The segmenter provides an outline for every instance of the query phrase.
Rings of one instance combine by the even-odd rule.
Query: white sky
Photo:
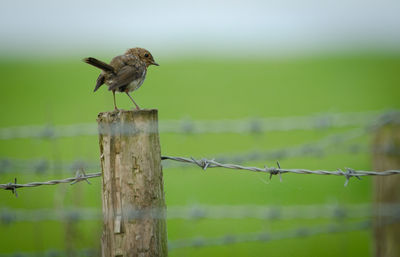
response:
[[[144,0],[140,1],[80,0],[59,1],[55,0],[0,0],[0,54],[29,53],[33,54],[68,55],[73,51],[77,53],[91,51],[106,51],[113,54],[134,46],[142,46],[166,54],[239,53],[282,53],[308,51],[318,49],[359,48],[400,49],[400,0],[338,0],[334,1],[316,0],[297,1],[293,0],[269,1],[254,0],[238,1],[190,1],[178,0],[170,1]]]

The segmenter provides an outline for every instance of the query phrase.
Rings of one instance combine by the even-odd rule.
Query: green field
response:
[[[132,95],[142,108],[158,108],[160,120],[177,119],[209,120],[298,116],[329,112],[340,113],[395,109],[400,109],[400,55],[378,54],[336,55],[277,59],[182,59],[178,60],[156,59],[162,66],[150,67],[144,85]],[[76,58],[57,60],[0,60],[1,94],[0,127],[48,124],[54,125],[95,122],[98,112],[113,110],[112,94],[104,88],[93,94],[93,87],[99,71]],[[205,172],[195,167],[164,169],[166,201],[168,206],[189,205],[268,205],[281,206],[323,204],[369,203],[372,197],[371,179],[351,180],[348,186],[344,187],[345,178],[313,175],[284,175],[282,184],[276,176],[270,182],[266,175],[251,172],[219,169],[210,169]],[[178,249],[170,252],[170,256],[366,256],[372,252],[371,231],[352,232],[273,241],[268,243],[256,242],[211,247]],[[317,140],[330,134],[345,131],[347,129],[326,129],[311,131],[270,132],[259,134],[160,134],[162,155],[194,157],[198,158],[243,153],[258,150],[277,149]],[[17,222],[8,224],[0,223],[0,253],[39,252],[51,249],[71,249],[98,248],[100,243],[101,221],[81,221],[77,223],[47,221],[43,222]],[[62,185],[19,190],[19,197],[15,198],[9,191],[0,192],[1,207],[23,209],[85,207],[101,208],[101,179],[92,179],[92,184]],[[0,141],[0,158],[31,159],[47,159],[61,163],[78,159],[97,161],[99,156],[97,136],[81,136],[70,138],[46,139],[17,139]],[[197,220],[167,220],[168,238],[174,240],[199,236],[210,237],[266,231],[276,231],[327,224],[329,220],[308,220],[201,219]],[[332,169],[348,167],[363,170],[371,170],[371,159],[368,152],[350,154],[339,150],[332,153],[318,157],[301,157],[279,160],[283,168]],[[57,170],[47,175],[19,174],[16,169],[15,174],[0,174],[0,183],[7,183],[17,177],[19,183],[61,178]],[[117,96],[118,107],[125,109],[133,108],[130,100],[123,94]],[[254,166],[275,165],[275,159],[245,164]],[[356,142],[369,144],[371,136],[363,136]]]

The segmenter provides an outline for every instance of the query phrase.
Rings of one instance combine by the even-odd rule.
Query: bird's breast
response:
[[[127,90],[130,92],[135,90],[139,88],[143,83],[145,79],[146,75],[146,68],[143,72],[141,77],[135,80],[134,80],[128,84]]]

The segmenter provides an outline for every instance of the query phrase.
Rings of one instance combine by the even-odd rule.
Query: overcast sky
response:
[[[293,0],[267,1],[256,0],[236,1],[202,1],[196,2],[183,0],[165,1],[153,0],[149,1],[71,0],[67,1],[47,0],[1,0],[0,15],[0,54],[28,53],[33,54],[68,55],[73,52],[77,54],[89,51],[105,51],[112,54],[133,46],[142,46],[164,54],[241,53],[263,53],[270,54],[309,51],[317,49],[358,48],[400,49],[400,0],[338,0],[334,1],[314,0],[297,1]]]

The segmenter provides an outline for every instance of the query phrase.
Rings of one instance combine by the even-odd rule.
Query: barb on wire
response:
[[[89,184],[91,184],[88,179],[83,169],[79,169],[76,173],[75,179],[76,178],[71,184],[72,185],[79,182],[83,180],[87,182]]]
[[[13,194],[15,194],[16,197],[18,197],[17,190],[15,189],[18,189],[14,186],[17,184],[17,178],[14,179],[14,184],[10,182],[11,183],[6,184],[4,188],[6,190],[11,190]]]
[[[191,158],[192,160],[194,164],[195,164],[201,168],[205,171],[209,166],[210,164],[207,159],[204,158],[200,160],[197,160],[192,157]],[[213,158],[212,160],[214,160]]]
[[[160,128],[159,133],[178,133],[189,134],[212,133],[258,133],[272,131],[308,130],[360,126],[374,128],[390,122],[399,122],[399,110],[388,111],[374,111],[354,113],[330,113],[305,116],[277,118],[247,118],[234,120],[196,121],[192,121],[187,119],[179,120],[165,120],[159,122]],[[62,125],[53,126],[49,125],[24,126],[4,128],[0,128],[0,140],[6,140],[18,138],[36,138],[43,139],[65,137],[86,136],[97,135],[103,131],[98,131],[97,124],[91,123],[80,123],[82,124]],[[131,128],[125,130],[131,132]],[[123,127],[121,131],[125,131]]]
[[[304,174],[330,175],[342,176],[346,176],[346,182],[352,177],[357,177],[359,180],[361,176],[382,176],[395,175],[400,174],[400,170],[389,170],[380,172],[374,171],[357,171],[350,168],[346,168],[346,173],[341,170],[334,171],[318,170],[296,169],[284,169],[280,168],[280,164],[278,162],[278,168],[270,167],[265,166],[264,168],[252,167],[245,166],[234,164],[226,164],[204,158],[200,160],[197,160],[192,157],[191,158],[181,157],[162,156],[162,160],[172,160],[174,161],[192,164],[199,166],[205,170],[205,168],[214,168],[218,167],[230,169],[243,170],[247,170],[257,172],[270,173],[268,174],[274,175],[287,173]],[[345,182],[345,187],[347,184]]]
[[[76,176],[74,177],[58,180],[52,180],[45,182],[32,182],[24,184],[17,184],[15,178],[15,183],[1,184],[0,185],[0,189],[11,190],[12,190],[12,192],[16,194],[16,190],[17,188],[30,187],[35,187],[45,185],[54,185],[62,183],[69,183],[74,184],[83,180],[87,181],[90,185],[90,183],[86,180],[91,178],[100,177],[102,172],[86,174],[82,174],[81,172],[77,172]]]
[[[204,170],[217,167],[240,170],[247,170],[257,172],[268,173],[271,175],[279,175],[282,180],[281,174],[287,173],[304,174],[330,175],[345,176],[346,178],[345,187],[348,183],[348,182],[351,177],[357,177],[359,180],[361,176],[384,176],[400,174],[400,170],[389,170],[380,172],[374,171],[357,171],[350,168],[346,168],[346,173],[339,169],[336,171],[316,170],[298,169],[281,169],[278,161],[278,168],[264,166],[264,168],[252,167],[244,166],[236,164],[228,164],[220,163],[212,159],[210,160],[205,158],[197,160],[192,157],[190,158],[182,157],[162,156],[161,160],[170,160],[185,163],[194,164],[200,167]],[[53,185],[61,183],[75,183],[84,180],[88,182],[87,179],[101,176],[100,172],[85,175],[78,171],[75,177],[59,180],[53,180],[45,182],[33,182],[25,184],[17,184],[15,179],[15,183],[0,184],[0,189],[11,190],[16,194],[16,189],[23,187],[35,187],[45,185]]]
[[[361,180],[361,177],[357,175],[355,170],[351,168],[345,168],[346,172],[344,172],[340,169],[338,169],[339,173],[340,171],[346,179],[344,186],[346,187],[348,184],[350,180],[353,176],[357,178],[359,180]]]
[[[262,151],[252,151],[247,153],[231,154],[222,154],[214,158],[221,162],[232,162],[240,164],[252,161],[256,161],[281,160],[294,157],[311,156],[320,158],[330,153],[340,152],[341,153],[345,152],[351,154],[357,154],[363,151],[365,152],[369,151],[369,147],[364,144],[350,142],[351,140],[359,138],[366,134],[366,129],[353,129],[353,130],[332,134],[315,141],[293,146],[277,149]],[[42,159],[22,159],[0,158],[0,173],[28,172],[31,173],[44,174],[56,169],[60,173],[79,170],[80,169],[100,169],[99,163],[94,161],[78,159],[67,163],[54,163],[48,160]],[[162,167],[167,168],[183,167],[181,163],[164,162]],[[334,146],[341,146],[339,148]]]
[[[264,167],[267,171],[267,169],[271,169],[270,175],[269,179],[272,180],[272,176],[275,175],[279,175],[280,181],[281,182],[283,181],[280,171],[279,171],[281,168],[279,161],[277,161],[277,163],[278,169],[273,168],[269,168],[265,165]]]

